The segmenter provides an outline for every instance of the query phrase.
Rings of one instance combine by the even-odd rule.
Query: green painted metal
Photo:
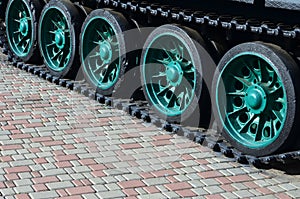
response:
[[[121,68],[120,49],[119,51],[120,46],[114,27],[105,17],[97,16],[92,18],[87,24],[84,29],[82,33],[81,44],[81,63],[83,63],[83,67],[84,71],[95,86],[103,90],[108,89],[115,85],[119,77]]]
[[[178,35],[169,32],[158,35],[153,39],[147,48],[143,58],[142,70],[146,93],[153,106],[163,114],[167,116],[176,116],[180,115],[188,108],[191,103],[195,93],[196,73],[193,58],[188,45]]]
[[[39,29],[40,35],[40,44],[41,52],[48,66],[53,70],[57,72],[65,70],[65,69],[69,62],[71,57],[72,47],[73,42],[70,33],[69,25],[67,21],[67,17],[66,17],[64,12],[59,8],[54,6],[50,6],[47,10],[42,13]]]
[[[27,56],[30,51],[32,47],[33,39],[33,35],[32,14],[30,9],[24,1],[25,0],[13,0],[15,1],[10,1],[8,5],[7,4],[6,20],[6,24],[7,28],[6,29],[8,38],[8,42],[14,54],[21,58]]]
[[[285,123],[287,106],[287,99],[284,85],[274,66],[269,62],[267,58],[259,54],[251,52],[244,52],[232,58],[223,69],[220,74],[217,84],[216,91],[216,99],[219,115],[227,132],[239,143],[249,148],[257,149],[265,147],[273,143],[278,137]]]

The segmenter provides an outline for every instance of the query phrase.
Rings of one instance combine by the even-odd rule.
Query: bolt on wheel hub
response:
[[[252,112],[256,114],[258,114],[263,112],[265,108],[267,103],[267,99],[266,94],[264,90],[261,86],[257,85],[253,85],[247,89],[246,94],[245,100],[247,108]]]
[[[167,65],[166,74],[167,80],[172,86],[176,86],[180,84],[182,80],[183,74],[183,72],[179,63],[177,62],[171,61],[173,62],[171,62]]]
[[[20,23],[19,30],[22,35],[25,36],[28,34],[28,20],[26,18],[22,18],[20,21]]]
[[[65,44],[65,38],[64,31],[60,29],[56,31],[55,32],[55,42],[56,46],[60,49],[63,49]]]
[[[99,54],[102,61],[106,63],[110,63],[112,56],[112,49],[110,44],[108,44],[110,43],[106,41],[102,41],[101,43],[100,41],[99,50]]]

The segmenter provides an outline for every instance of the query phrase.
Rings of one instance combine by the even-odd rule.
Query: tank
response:
[[[130,82],[121,96],[133,91],[136,84],[141,86],[145,98],[153,110],[162,118],[170,123],[187,125],[191,123],[206,129],[215,128],[234,147],[242,153],[252,155],[257,157],[300,150],[300,136],[297,132],[299,121],[299,100],[300,90],[299,55],[300,30],[299,26],[300,10],[300,2],[295,0],[190,0],[186,1],[172,0],[131,1],[119,0],[44,0],[0,0],[1,17],[6,23],[6,36],[10,50],[19,61],[32,64],[43,64],[56,78],[71,79],[82,78],[101,95],[110,96],[116,95],[118,86]]]

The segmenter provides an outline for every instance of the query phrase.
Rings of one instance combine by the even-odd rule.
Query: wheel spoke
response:
[[[272,112],[274,115],[274,117],[275,115],[277,119],[282,123],[283,122],[283,118],[280,112],[275,110],[272,110]]]
[[[233,75],[231,76],[240,82],[247,87],[251,86],[251,82],[250,82],[243,78]]]
[[[227,117],[232,117],[243,112],[246,112],[247,111],[247,107],[245,106],[243,107],[238,109],[231,112],[229,112],[227,113]]]
[[[243,97],[247,94],[244,92],[240,92],[236,91],[238,92],[228,92],[227,95],[234,96],[241,96]]]
[[[248,130],[251,123],[252,125],[252,123],[257,116],[258,115],[253,115],[255,114],[251,115],[247,122],[244,124],[243,125],[241,129],[240,128],[239,133],[243,133],[241,134],[245,133],[248,133]]]
[[[254,141],[261,141],[263,136],[263,130],[265,123],[264,117],[261,116],[259,119],[258,125],[255,136]]]

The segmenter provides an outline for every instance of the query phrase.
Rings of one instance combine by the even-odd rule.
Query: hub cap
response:
[[[7,8],[8,9],[6,15],[6,22],[7,28],[6,28],[8,39],[9,44],[12,50],[16,55],[20,57],[24,57],[27,56],[32,46],[33,34],[32,29],[33,31],[32,22],[32,17],[30,9],[27,6],[22,0],[14,0],[16,1],[11,1]]]
[[[118,79],[120,74],[121,64],[120,46],[116,32],[113,27],[105,18],[99,17],[93,17],[85,27],[83,31],[81,42],[81,52],[82,50],[81,62],[83,65],[84,71],[93,84],[97,87],[104,90],[108,89],[114,86]]]
[[[223,124],[229,134],[240,143],[250,148],[256,148],[268,146],[270,144],[278,137],[285,122],[287,106],[287,99],[285,89],[281,79],[273,67],[265,58],[258,54],[246,53],[234,57],[223,69],[217,84],[217,104],[220,116],[223,120]],[[222,95],[221,82],[224,86],[226,96]]]
[[[144,56],[143,69],[143,76],[145,85],[146,93],[153,106],[166,116],[173,116],[180,115],[187,109],[191,102],[195,93],[196,75],[196,70],[187,44],[179,37],[170,33],[166,33],[157,36],[148,46]]]

